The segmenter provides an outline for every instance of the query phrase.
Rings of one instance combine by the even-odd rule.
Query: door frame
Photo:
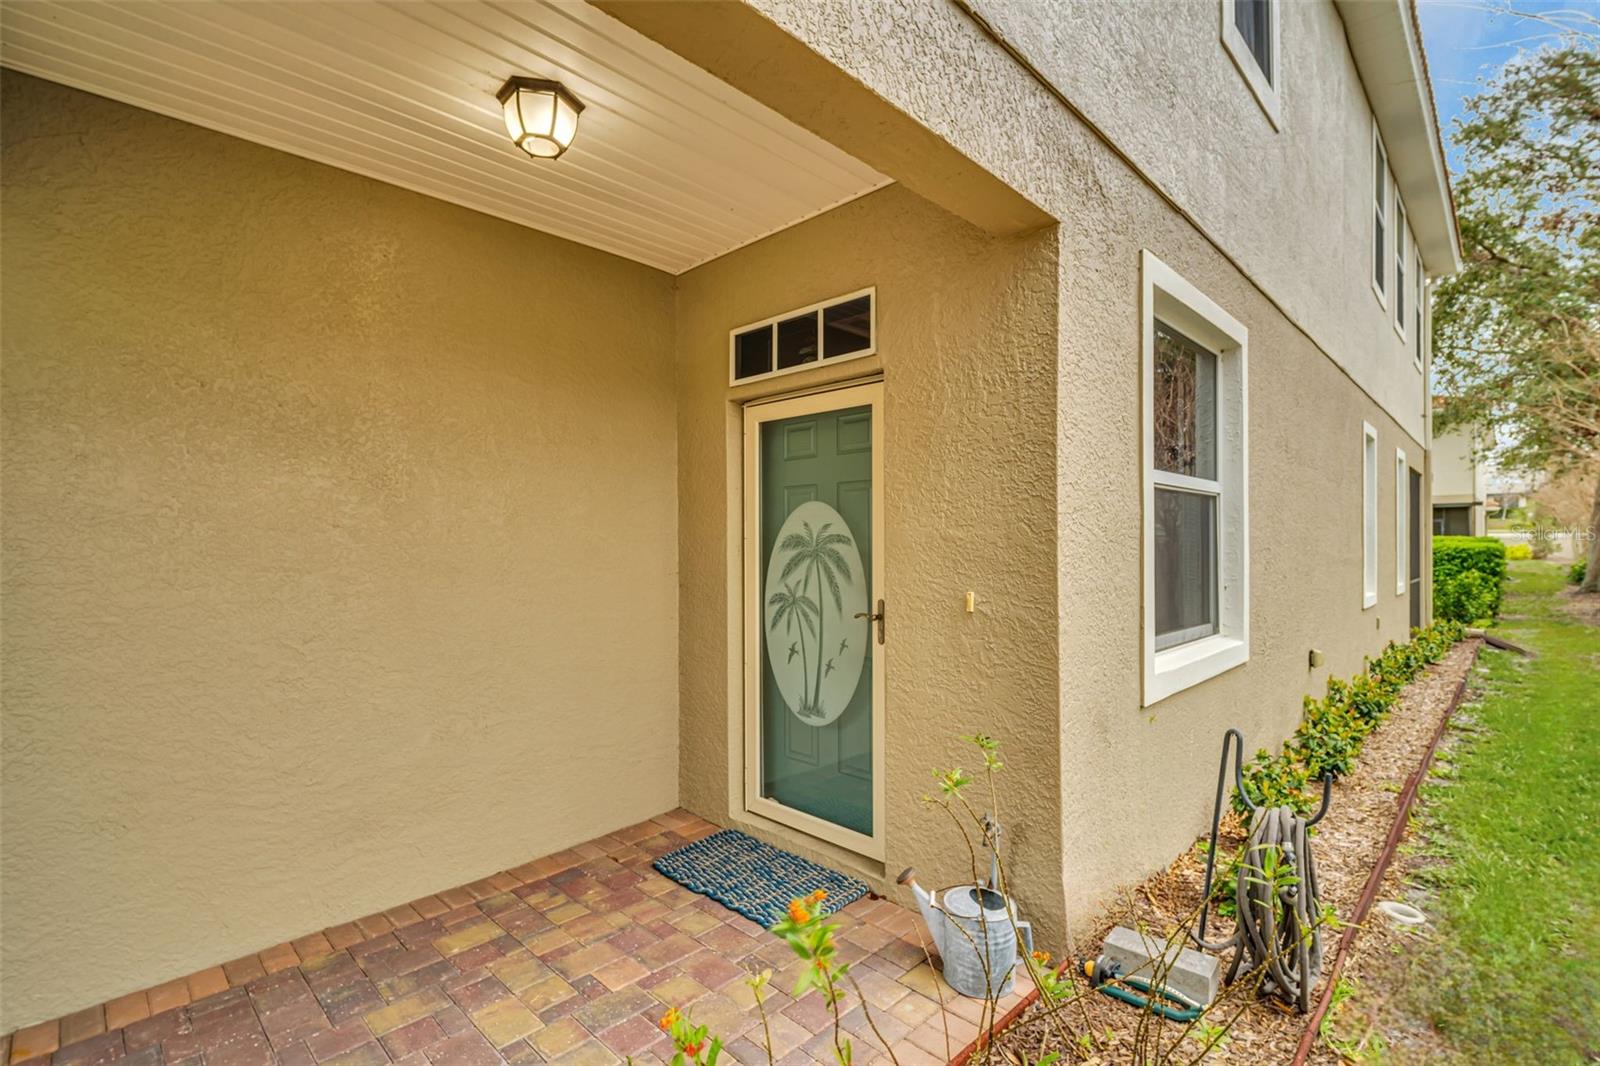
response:
[[[743,533],[743,583],[741,595],[744,636],[743,668],[744,716],[743,789],[745,812],[794,828],[811,836],[880,861],[885,857],[885,645],[878,644],[871,659],[872,711],[873,834],[867,836],[761,796],[761,639],[762,629],[759,518],[761,491],[759,448],[762,423],[849,407],[870,406],[872,414],[872,536],[871,557],[872,583],[868,591],[868,609],[873,611],[884,596],[883,477],[883,388],[881,380],[867,383],[844,383],[835,387],[750,402],[743,409],[743,491],[741,500]]]

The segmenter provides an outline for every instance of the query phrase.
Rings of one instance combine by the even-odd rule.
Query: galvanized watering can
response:
[[[907,868],[897,880],[911,889],[943,963],[943,978],[957,993],[974,998],[999,997],[1012,991],[1017,961],[1019,933],[1026,951],[1032,951],[1032,924],[1018,919],[1015,904],[998,891],[978,884],[956,885],[932,894],[916,883],[914,868]]]

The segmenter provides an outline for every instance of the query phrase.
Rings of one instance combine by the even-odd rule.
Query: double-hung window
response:
[[[1387,295],[1386,282],[1387,236],[1388,166],[1385,151],[1375,127],[1373,137],[1374,183],[1373,264],[1372,285],[1381,302],[1386,301]]]
[[[1408,590],[1409,525],[1407,510],[1407,498],[1409,489],[1407,459],[1404,451],[1397,448],[1395,459],[1395,521],[1396,595],[1404,595]]]
[[[1406,326],[1406,295],[1407,275],[1406,268],[1407,238],[1408,232],[1404,207],[1397,190],[1394,196],[1395,223],[1394,228],[1395,285],[1394,318],[1395,328],[1404,339]]]
[[[1378,578],[1378,538],[1377,534],[1378,504],[1377,432],[1371,424],[1363,423],[1363,505],[1362,510],[1363,608],[1374,606],[1377,602]]]
[[[1281,0],[1221,0],[1221,41],[1274,129],[1280,128],[1282,116],[1279,29]]]
[[[1248,660],[1248,594],[1246,378],[1247,334],[1243,326],[1149,252],[1144,253],[1144,605],[1145,705],[1152,703]]]

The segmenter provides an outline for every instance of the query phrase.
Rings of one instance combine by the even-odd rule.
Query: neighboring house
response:
[[[1434,438],[1432,454],[1432,513],[1434,534],[1481,536],[1486,534],[1486,472],[1482,461],[1483,441],[1467,430],[1458,429]]]
[[[1210,809],[1223,730],[1273,748],[1295,727],[1302,701],[1428,616],[1426,279],[1456,269],[1458,237],[1411,3],[1206,0],[1164,5],[950,2],[688,4],[76,4],[13,0],[0,9],[4,74],[4,1028],[162,980],[580,842],[677,805],[861,875],[882,892],[913,862],[931,885],[965,876],[961,839],[921,802],[934,767],[973,764],[955,737],[981,730],[1003,740],[1005,837],[1014,884],[1043,944],[1059,950],[1100,904],[1192,843]],[[559,79],[585,106],[565,156],[530,160],[509,140],[495,92],[512,75]]]

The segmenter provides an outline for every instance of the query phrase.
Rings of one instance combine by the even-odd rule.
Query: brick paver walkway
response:
[[[20,1030],[0,1043],[0,1062],[40,1066],[230,1066],[383,1066],[472,1066],[514,1062],[599,1063],[666,1061],[671,1051],[656,1022],[668,1005],[684,1009],[729,1042],[722,1063],[766,1063],[761,1022],[745,977],[766,968],[775,972],[765,996],[775,1060],[785,1065],[832,1061],[832,1017],[816,991],[796,1001],[787,995],[800,964],[786,945],[755,924],[657,874],[648,864],[656,857],[718,828],[684,811],[674,811],[553,856],[47,1023]],[[925,961],[916,915],[886,900],[853,903],[839,914],[841,955],[853,963],[860,994],[850,989],[841,1019],[859,1063],[890,1060],[862,1011],[861,998],[901,1066],[940,1064],[975,1038],[982,1003],[955,996]]]

